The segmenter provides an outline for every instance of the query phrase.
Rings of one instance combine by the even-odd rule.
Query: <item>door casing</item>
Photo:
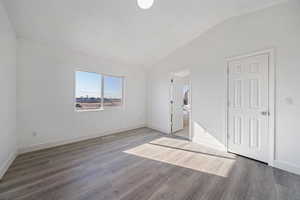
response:
[[[270,115],[268,119],[269,126],[268,128],[269,154],[268,159],[268,163],[270,166],[274,166],[274,162],[276,159],[276,153],[275,149],[276,145],[275,146],[276,138],[276,106],[277,108],[276,101],[276,82],[275,59],[275,50],[276,49],[272,48],[271,49],[267,49],[250,53],[232,57],[226,58],[226,94],[226,114],[225,118],[226,124],[226,128],[224,137],[225,139],[226,149],[228,152],[228,141],[229,127],[228,123],[229,107],[229,62],[249,57],[265,54],[269,56],[269,79],[268,83],[269,87],[269,92],[268,96],[269,104],[269,109]]]
[[[192,120],[192,113],[193,109],[192,102],[192,81],[190,77],[189,84],[189,91],[190,89],[189,96],[190,105],[189,120],[189,136],[188,140],[191,141],[193,140]],[[172,89],[173,85],[172,79],[174,79],[173,73],[172,72],[169,78],[170,82],[169,93],[169,120],[170,124],[169,129],[170,130],[169,133],[171,135],[173,134],[172,129],[171,121],[172,119],[172,105],[170,101],[172,100]]]

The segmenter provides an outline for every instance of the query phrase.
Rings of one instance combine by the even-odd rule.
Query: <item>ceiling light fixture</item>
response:
[[[144,9],[148,9],[151,8],[154,2],[154,0],[137,0],[138,5],[140,8],[146,10]]]

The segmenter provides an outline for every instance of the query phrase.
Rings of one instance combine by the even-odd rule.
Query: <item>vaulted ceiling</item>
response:
[[[117,59],[128,64],[137,65],[150,65],[156,62],[181,46],[187,43],[211,27],[231,17],[270,6],[285,1],[283,0],[155,0],[154,5],[150,10],[141,10],[137,5],[135,0],[3,0],[18,36],[28,39],[58,44],[96,56],[103,56]]]

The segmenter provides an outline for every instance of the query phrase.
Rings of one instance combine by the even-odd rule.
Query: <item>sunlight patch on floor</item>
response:
[[[202,144],[208,147],[216,148],[222,150],[226,149],[225,145],[215,137],[215,135],[209,131],[197,122],[193,121],[193,127],[192,125],[193,131],[193,141],[198,142],[196,143]]]
[[[164,137],[149,142],[123,152],[137,156],[169,164],[190,169],[205,173],[211,174],[223,177],[227,177],[235,163],[235,156],[224,153],[215,153],[200,146],[184,140],[177,139]]]

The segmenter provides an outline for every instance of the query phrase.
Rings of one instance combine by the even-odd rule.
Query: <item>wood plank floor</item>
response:
[[[115,200],[194,200],[296,200],[300,200],[300,177],[286,172],[269,167],[261,163],[227,153],[215,151],[187,141],[174,138],[169,138],[155,131],[144,128],[113,135],[62,146],[54,148],[21,155],[16,159],[0,183],[0,199],[23,200]]]

